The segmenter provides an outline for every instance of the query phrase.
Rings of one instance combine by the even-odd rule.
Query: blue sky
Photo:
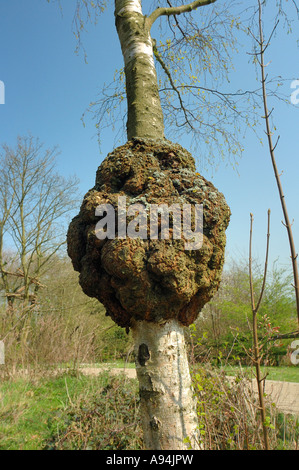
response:
[[[0,78],[5,84],[5,104],[0,106],[0,142],[14,145],[17,136],[30,133],[44,142],[46,147],[59,146],[61,152],[58,158],[58,171],[65,176],[76,174],[80,179],[80,189],[83,194],[93,186],[96,169],[108,152],[113,149],[114,137],[112,129],[104,133],[100,154],[94,121],[87,119],[83,128],[81,117],[91,101],[95,101],[104,82],[112,81],[115,69],[122,67],[122,59],[114,22],[113,8],[109,8],[100,19],[97,27],[89,26],[89,32],[82,36],[89,63],[85,63],[83,53],[75,54],[76,41],[72,31],[72,20],[75,1],[62,0],[63,14],[55,4],[49,4],[44,0],[0,0]],[[282,264],[290,267],[289,248],[286,230],[281,223],[283,217],[267,146],[262,146],[253,133],[248,133],[243,142],[244,154],[238,165],[238,172],[229,165],[221,163],[216,171],[207,169],[203,174],[224,194],[232,212],[231,222],[227,234],[227,259],[248,258],[249,222],[250,211],[254,214],[254,254],[263,262],[266,237],[267,209],[271,208],[271,228],[270,261],[277,259]],[[299,106],[287,106],[270,100],[269,107],[275,106],[273,113],[275,124],[281,137],[276,152],[278,169],[283,171],[282,180],[290,218],[294,220],[293,228],[295,243],[299,250],[298,130]],[[288,78],[299,78],[298,48],[295,35],[282,35],[282,28],[277,38],[271,43],[268,60],[272,60],[267,71],[274,76],[280,74]],[[240,50],[236,63],[236,71],[231,74],[233,84],[238,84],[239,88],[252,84],[252,88],[256,87],[255,70],[249,65],[245,48]],[[269,14],[266,18],[266,28],[270,29],[272,19]],[[284,92],[290,95],[292,91],[288,82]],[[188,141],[180,143],[188,148]]]

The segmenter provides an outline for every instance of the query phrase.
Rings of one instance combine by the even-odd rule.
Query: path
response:
[[[265,392],[268,397],[276,404],[277,408],[286,413],[299,414],[299,384],[297,383],[266,380]],[[256,389],[256,381],[254,381],[254,389]]]
[[[299,383],[266,380],[265,392],[271,402],[275,403],[278,409],[286,413],[299,414]],[[109,370],[111,374],[116,375],[124,372],[126,376],[130,378],[136,378],[136,370],[133,368],[116,368],[102,367],[98,368],[84,367],[79,369],[83,374],[90,375],[97,375],[104,370]],[[256,381],[253,379],[253,389],[256,390]]]

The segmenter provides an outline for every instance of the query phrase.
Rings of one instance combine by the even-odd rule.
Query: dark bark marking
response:
[[[138,361],[141,366],[145,366],[146,361],[148,361],[150,357],[149,349],[145,343],[143,343],[139,346],[138,355]]]

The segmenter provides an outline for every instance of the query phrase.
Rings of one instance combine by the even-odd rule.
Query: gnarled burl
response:
[[[174,319],[187,326],[193,322],[202,308],[212,297],[218,288],[224,259],[224,252],[226,239],[225,232],[229,222],[230,212],[223,195],[209,182],[196,172],[194,159],[184,148],[167,140],[133,139],[109,154],[97,170],[95,186],[85,196],[79,213],[72,221],[67,234],[68,252],[75,269],[80,272],[79,282],[84,292],[89,296],[97,298],[105,307],[108,315],[121,327],[130,327],[132,319],[156,322]],[[199,250],[185,250],[185,239],[173,239],[171,228],[169,240],[157,240],[134,238],[117,239],[117,213],[119,196],[125,196],[127,206],[139,202],[149,209],[150,204],[192,204],[203,204],[203,244]],[[96,207],[102,204],[110,204],[115,207],[116,217],[116,239],[99,240],[96,236],[95,228],[99,218],[95,213]]]

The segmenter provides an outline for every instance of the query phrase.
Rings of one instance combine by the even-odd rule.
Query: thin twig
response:
[[[252,238],[253,216],[252,212],[250,215],[250,230],[249,253],[249,278],[251,299],[252,313],[253,343],[254,341],[254,354],[253,363],[255,367],[258,392],[260,406],[259,406],[261,417],[264,439],[264,444],[265,450],[270,450],[268,432],[266,421],[266,413],[264,397],[263,383],[266,377],[262,378],[261,375],[261,370],[260,366],[263,355],[261,353],[261,346],[259,345],[258,334],[257,315],[263,295],[265,287],[268,262],[270,231],[270,210],[268,210],[267,242],[265,262],[263,281],[258,303],[255,306],[252,271]]]
[[[280,197],[285,223],[284,224],[287,230],[289,241],[293,271],[294,282],[296,302],[298,323],[299,323],[299,280],[297,260],[297,256],[290,222],[286,205],[285,198],[282,187],[279,174],[276,163],[274,151],[277,145],[278,141],[273,146],[271,127],[270,129],[269,114],[267,100],[266,79],[265,74],[264,53],[265,49],[264,44],[262,21],[262,9],[261,0],[258,0],[259,8],[259,33],[260,55],[261,81],[262,85],[264,110],[264,117],[266,124],[266,132],[272,164],[275,176]]]

